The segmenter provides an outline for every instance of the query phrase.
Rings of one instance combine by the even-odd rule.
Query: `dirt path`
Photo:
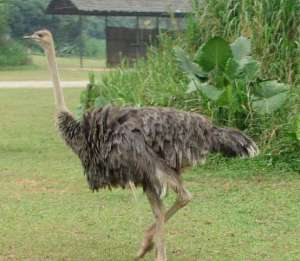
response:
[[[0,81],[0,89],[7,89],[26,88],[52,88],[52,82],[50,81]],[[88,81],[62,81],[61,84],[63,88],[85,88],[88,83]]]

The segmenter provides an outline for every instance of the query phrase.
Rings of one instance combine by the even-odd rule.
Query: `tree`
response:
[[[7,1],[5,0],[0,0],[0,46],[1,44],[1,40],[2,38],[2,42],[4,36],[7,31]]]
[[[41,0],[26,0],[25,4],[23,0],[11,0],[11,4],[9,10],[9,17],[8,22],[11,37],[17,40],[22,38],[22,36],[37,30],[45,28],[51,30],[55,37],[57,49],[62,52],[67,52],[71,51],[77,53],[78,51],[78,38],[80,33],[78,23],[78,16],[61,16],[45,15],[46,8],[49,1]],[[103,38],[104,34],[104,21],[99,19],[96,17],[85,18],[85,32],[88,37],[99,38]]]
[[[12,38],[20,38],[24,35],[34,31],[42,28],[46,28],[53,29],[52,26],[56,21],[51,16],[47,16],[44,12],[48,1],[38,0],[27,0],[25,4],[23,0],[11,0],[9,11],[9,17],[8,22]]]

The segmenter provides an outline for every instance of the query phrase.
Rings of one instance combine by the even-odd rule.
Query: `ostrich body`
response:
[[[191,199],[191,195],[183,185],[181,179],[181,174],[185,168],[204,161],[208,153],[219,152],[229,156],[254,156],[259,153],[256,144],[249,138],[238,130],[214,127],[209,120],[199,114],[180,111],[169,108],[147,107],[149,108],[119,107],[109,105],[86,113],[81,121],[75,120],[72,114],[66,107],[55,59],[55,52],[52,35],[48,30],[41,30],[26,38],[31,38],[42,46],[48,59],[49,69],[52,77],[57,111],[57,124],[59,132],[66,143],[80,159],[90,188],[97,191],[102,188],[120,187],[125,188],[132,184],[142,187],[148,198],[156,220],[154,224],[146,231],[141,247],[136,258],[140,258],[153,248],[155,237],[156,261],[167,261],[164,239],[164,225],[178,210],[186,205]],[[169,210],[164,210],[163,198],[170,187],[177,195],[177,200]]]

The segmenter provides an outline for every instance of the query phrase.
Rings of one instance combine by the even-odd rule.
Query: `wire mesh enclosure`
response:
[[[130,62],[142,57],[146,58],[147,54],[147,47],[155,43],[158,35],[158,30],[154,29],[138,29],[134,28],[114,27],[106,27],[107,52],[107,66],[114,66],[120,64],[124,56]]]
[[[104,16],[106,21],[105,25],[107,62],[107,66],[114,66],[120,64],[123,59],[127,59],[130,63],[138,58],[147,56],[147,47],[158,43],[158,37],[160,30],[168,30],[174,24],[171,20],[177,21],[177,28],[180,30],[182,18],[191,11],[191,0],[168,0],[164,1],[158,0],[131,0],[127,1],[115,0],[52,0],[49,4],[46,13],[54,15],[68,15],[91,16]],[[114,17],[120,18],[114,21]]]

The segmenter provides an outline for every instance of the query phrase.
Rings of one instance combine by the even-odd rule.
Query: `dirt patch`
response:
[[[94,72],[108,72],[113,71],[116,69],[114,68],[109,68],[105,67],[99,68],[88,67],[82,68],[71,68],[65,67],[67,68],[63,68],[64,70],[75,71],[84,71],[91,72],[89,71]]]
[[[53,88],[53,83],[50,81],[0,81],[0,88],[3,89],[10,89],[29,88]],[[61,85],[63,88],[84,88],[87,86],[88,82],[89,81],[63,81],[62,80]]]
[[[27,186],[38,186],[39,183],[35,180],[23,179],[18,179],[17,181],[16,179],[16,184]]]
[[[53,181],[47,181],[47,183],[40,182],[36,180],[26,179],[17,179],[16,182],[16,184],[22,187],[23,187],[24,190],[31,193],[39,193],[43,192],[54,193],[63,193],[67,190],[65,189],[61,189],[55,188],[55,186],[57,183]]]

